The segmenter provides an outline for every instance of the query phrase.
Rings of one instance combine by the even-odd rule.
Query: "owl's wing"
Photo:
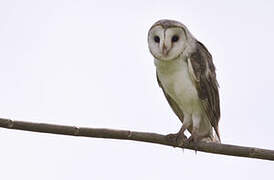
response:
[[[219,94],[218,87],[219,87],[218,83],[216,79],[215,67],[213,63],[211,54],[209,52],[205,46],[201,43],[197,41],[197,44],[196,51],[191,54],[190,55],[188,59],[188,63],[190,74],[191,74],[197,90],[202,106],[205,112],[219,139],[220,141],[220,137],[218,125],[220,117],[220,109]]]
[[[167,94],[162,86],[162,85],[158,76],[157,72],[156,71],[157,80],[158,84],[162,89],[165,96],[168,102],[172,109],[181,121],[182,123],[184,120],[184,116],[182,111],[179,107],[177,103]]]

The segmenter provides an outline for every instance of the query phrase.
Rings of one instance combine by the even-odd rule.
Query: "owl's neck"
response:
[[[181,68],[185,67],[185,66],[187,63],[187,57],[182,54],[177,58],[169,61],[165,61],[156,59],[154,59],[154,63],[156,67],[157,71],[158,72],[166,74],[173,73],[181,70]]]

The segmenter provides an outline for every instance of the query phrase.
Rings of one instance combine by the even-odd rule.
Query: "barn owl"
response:
[[[216,78],[215,69],[211,55],[205,46],[195,38],[183,24],[177,21],[171,20],[160,20],[153,24],[148,33],[148,43],[149,49],[154,58],[154,63],[156,67],[156,72],[158,84],[162,89],[165,96],[169,104],[182,123],[182,126],[178,133],[174,134],[170,134],[166,137],[173,140],[180,144],[191,141],[195,143],[199,141],[203,141],[220,142],[220,137],[218,125],[220,117],[220,111],[218,85]],[[190,133],[190,137],[186,137],[185,132],[187,129]]]

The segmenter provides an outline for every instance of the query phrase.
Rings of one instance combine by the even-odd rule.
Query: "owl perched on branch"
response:
[[[160,20],[151,27],[148,34],[148,41],[149,49],[154,58],[158,83],[162,90],[169,104],[182,123],[182,126],[179,132],[175,134],[171,134],[167,136],[170,139],[175,140],[180,144],[192,141],[195,143],[199,141],[203,141],[220,142],[220,135],[218,125],[220,117],[220,108],[218,87],[218,83],[216,79],[215,68],[212,60],[212,56],[204,45],[196,39],[182,23],[172,20]],[[191,135],[188,139],[184,133],[187,129]]]

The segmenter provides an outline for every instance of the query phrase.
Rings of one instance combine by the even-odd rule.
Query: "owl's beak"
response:
[[[165,44],[163,44],[162,50],[162,54],[165,56],[167,56],[168,52],[168,50]]]

